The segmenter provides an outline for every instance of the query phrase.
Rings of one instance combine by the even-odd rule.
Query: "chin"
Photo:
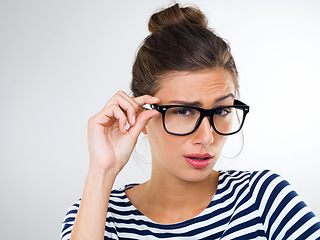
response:
[[[201,169],[197,169],[195,168],[185,172],[181,178],[182,179],[187,182],[193,182],[193,183],[197,182],[201,182],[207,179],[209,176],[213,171],[213,166],[208,166],[208,167]]]

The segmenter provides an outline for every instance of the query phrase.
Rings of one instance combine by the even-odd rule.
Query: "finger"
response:
[[[135,120],[136,112],[139,111],[139,106],[130,99],[128,99],[120,94],[119,93],[117,103],[122,110],[124,111],[127,116],[128,121],[131,126],[132,126],[135,124]]]
[[[106,111],[106,116],[109,116],[110,113],[118,120],[119,124],[119,128],[122,133],[125,133],[126,131],[126,125],[128,120],[126,115],[124,114],[123,110],[119,108],[119,106],[115,104],[115,106],[114,104],[110,110],[111,112]]]
[[[123,111],[117,104],[114,104],[103,110],[93,117],[93,121],[94,123],[102,125],[103,127],[107,127],[113,125],[115,120],[118,121],[118,125],[121,132],[126,132],[126,128],[127,118]]]
[[[155,104],[160,102],[160,100],[158,98],[150,96],[151,95],[142,95],[144,96],[140,96],[133,99],[140,105],[138,106],[142,106],[146,104]]]
[[[128,132],[133,136],[136,138],[137,138],[142,131],[143,129],[148,123],[151,119],[159,115],[160,114],[158,111],[154,110],[149,110],[139,114],[139,115],[137,119],[136,125],[133,127],[129,128]]]
[[[129,96],[123,91],[119,91],[118,94],[120,95],[124,98],[131,103],[136,110],[137,111],[138,111],[140,107],[136,101],[134,100],[135,99]]]
[[[117,93],[112,96],[104,106],[103,109],[108,107],[112,105],[113,104],[117,104],[119,100],[119,97],[123,94],[120,94],[124,91],[118,91]]]
[[[125,113],[127,116],[128,121],[131,126],[132,126],[135,124],[136,114],[139,110],[140,108],[138,104],[131,98],[124,93],[123,91],[119,91],[118,93],[113,96],[111,100],[107,103],[103,109],[107,109],[110,106],[114,104],[119,106]]]
[[[131,104],[132,108],[128,109],[124,109],[128,112],[128,119],[130,120],[129,122],[131,126],[134,126],[136,118],[140,111],[140,107],[138,103],[131,97],[126,94],[125,92],[121,91],[119,91],[118,94]]]

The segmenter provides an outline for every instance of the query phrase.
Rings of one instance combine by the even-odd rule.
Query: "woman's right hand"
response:
[[[141,132],[150,119],[159,113],[155,110],[149,110],[145,111],[141,109],[142,105],[159,103],[159,99],[146,95],[135,98],[129,97],[124,91],[118,91],[107,103],[100,112],[89,119],[88,124],[88,145],[90,160],[90,169],[96,169],[116,175],[118,174],[128,161],[138,139],[138,137]],[[128,121],[130,128],[126,130],[126,124]]]

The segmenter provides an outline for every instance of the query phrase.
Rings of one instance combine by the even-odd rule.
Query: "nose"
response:
[[[192,134],[194,134],[194,138],[193,140],[195,144],[202,144],[203,146],[207,146],[211,144],[214,140],[213,135],[213,129],[208,118],[209,117],[204,117],[200,125],[197,130]]]

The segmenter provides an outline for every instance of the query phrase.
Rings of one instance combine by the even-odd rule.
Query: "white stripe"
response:
[[[313,219],[310,219],[297,229],[290,237],[292,239],[296,239],[313,225],[317,222],[315,218],[311,218]],[[302,209],[296,214],[296,216],[290,220],[290,225],[294,225],[295,223],[296,222],[307,213],[311,211],[310,210],[308,207],[306,207]]]

